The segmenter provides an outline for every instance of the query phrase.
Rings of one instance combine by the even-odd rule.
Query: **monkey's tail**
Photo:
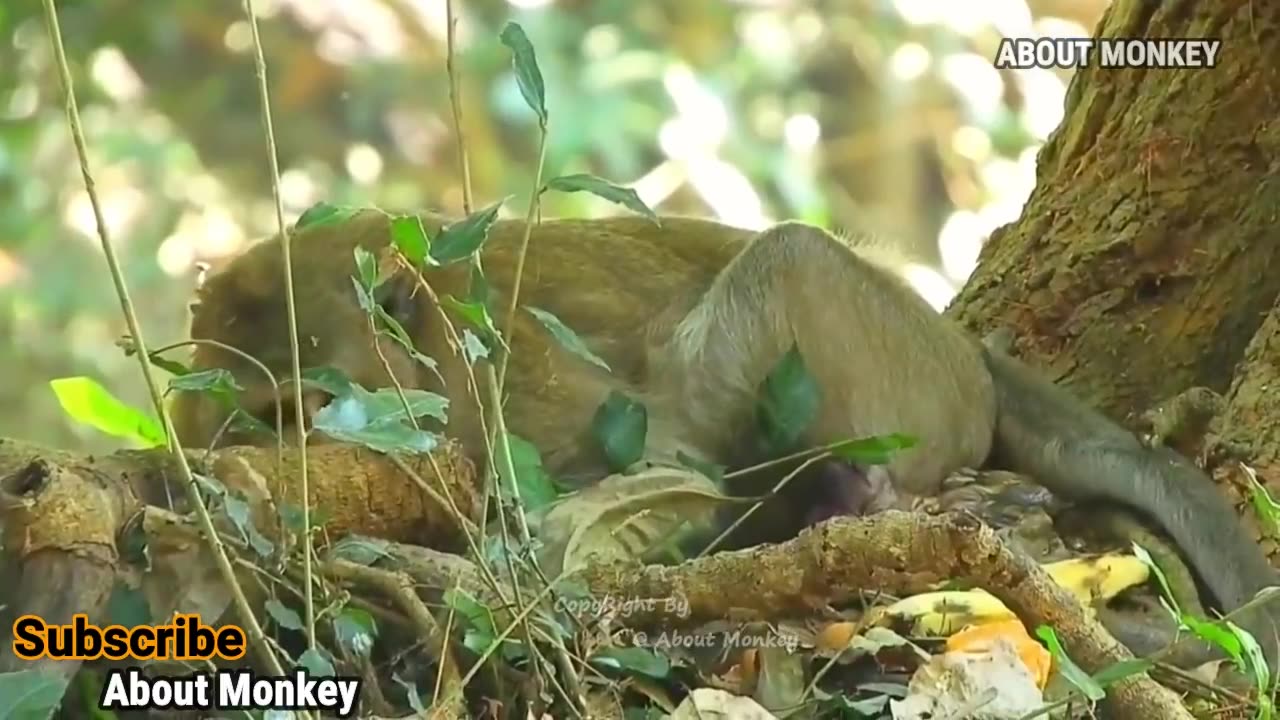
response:
[[[1015,471],[1029,475],[1063,497],[1115,501],[1145,514],[1171,536],[1222,609],[1232,611],[1250,600],[1260,589],[1277,584],[1277,575],[1255,540],[1248,534],[1230,504],[1205,473],[1184,457],[1166,448],[1147,448],[1131,433],[1010,356],[988,350],[983,351],[996,388],[998,409],[995,433],[995,459]]]

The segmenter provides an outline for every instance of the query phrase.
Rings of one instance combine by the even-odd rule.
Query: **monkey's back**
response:
[[[660,225],[641,217],[625,216],[600,219],[561,219],[545,221],[534,227],[527,252],[520,293],[520,304],[552,311],[629,383],[642,383],[648,370],[645,348],[661,340],[664,333],[702,297],[718,274],[748,243],[755,233],[708,220],[678,217],[663,217]],[[503,301],[497,307],[505,307],[514,274],[525,224],[520,220],[495,223],[483,255],[486,275]]]
[[[775,363],[778,343],[789,346],[793,332],[780,323],[765,337],[748,337],[718,349],[725,361],[704,363],[694,387],[660,399],[648,392],[658,385],[669,386],[671,367],[662,368],[674,332],[760,233],[701,219],[666,217],[658,225],[642,217],[547,220],[533,227],[522,272],[519,305],[553,312],[611,367],[608,373],[563,348],[529,312],[517,311],[513,328],[504,327],[526,225],[519,219],[495,222],[481,254],[491,290],[491,313],[513,345],[506,385],[508,420],[514,431],[540,446],[548,462],[598,472],[600,457],[582,455],[593,412],[612,390],[629,391],[651,405],[651,438],[661,443],[664,422],[678,429],[671,434],[689,440],[680,405],[699,404],[693,411],[712,419],[700,424],[729,435],[752,433],[753,396],[767,364]],[[811,307],[794,320],[811,326],[805,350],[825,386],[838,388],[839,395],[824,403],[822,424],[849,435],[902,431],[921,435],[922,447],[913,454],[928,486],[960,460],[985,453],[990,436],[989,413],[972,411],[989,405],[990,384],[967,338],[869,254],[851,266],[838,254],[810,265],[819,272],[764,303],[779,310]],[[298,324],[303,366],[334,364],[370,381],[381,373],[352,284],[355,246],[375,254],[388,245],[390,224],[386,214],[368,210],[335,225],[310,227],[291,235],[299,303]],[[192,336],[216,338],[251,352],[273,369],[289,367],[279,243],[268,241],[255,246],[211,278],[205,293],[222,299],[196,317]],[[753,357],[752,381],[737,389],[733,408],[706,402],[701,385],[720,383],[729,363]],[[407,328],[421,350],[444,365],[452,361],[439,336],[438,312],[426,307]],[[464,296],[468,271],[464,263],[426,270],[426,278],[437,296]],[[751,283],[762,289],[794,271],[799,257],[783,256]],[[254,374],[240,359],[206,348],[200,366],[233,367],[238,378]],[[466,384],[455,376],[445,389],[457,409],[466,401]],[[423,223],[434,236],[446,219],[423,214]],[[425,373],[410,385],[433,386]]]
[[[609,379],[553,344],[543,357],[521,356],[521,348],[545,348],[548,343],[516,339],[510,403],[515,424],[547,423],[542,408],[564,406],[570,393],[584,392],[596,399],[620,379],[649,403],[652,444],[688,443],[684,448],[708,450],[716,461],[732,465],[755,460],[742,447],[754,431],[755,398],[762,378],[804,324],[814,325],[799,344],[828,393],[816,422],[824,443],[838,438],[824,436],[845,431],[847,438],[900,431],[917,436],[920,445],[891,463],[905,492],[931,493],[946,474],[964,465],[979,466],[989,452],[995,397],[976,344],[959,327],[939,314],[898,276],[891,265],[892,251],[871,237],[834,238],[813,227],[789,224],[840,246],[836,255],[814,264],[818,272],[806,278],[804,252],[782,249],[763,273],[747,282],[757,289],[780,288],[779,277],[792,275],[798,280],[778,296],[765,292],[765,315],[810,308],[805,317],[773,318],[770,332],[707,336],[713,346],[681,363],[671,363],[673,333],[690,326],[691,312],[706,300],[715,285],[761,234],[708,220],[671,217],[657,225],[640,217],[547,221],[534,227],[524,268],[520,303],[553,311],[613,368]],[[495,224],[486,248],[485,267],[491,282],[504,293],[510,285],[525,225],[517,221]],[[547,433],[543,427],[524,428],[551,446],[571,447],[559,426]],[[554,379],[570,377],[585,388],[562,389]],[[661,437],[666,424],[680,429],[677,437]],[[543,330],[524,318],[532,334]]]

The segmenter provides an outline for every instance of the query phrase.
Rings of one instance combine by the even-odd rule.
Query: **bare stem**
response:
[[[471,183],[469,163],[462,121],[461,98],[461,85],[457,76],[456,49],[456,31],[457,19],[455,13],[453,0],[446,0],[447,40],[446,67],[449,82],[452,117],[455,129],[456,145],[461,176],[464,213],[470,215],[474,205]]]
[[[830,452],[825,452],[808,459],[780,480],[763,499],[757,501],[699,553],[698,558],[711,554],[729,535],[752,515],[755,511],[759,509],[767,499],[772,497],[804,470],[814,464],[830,457]]]
[[[313,579],[309,481],[306,445],[307,441],[305,407],[303,402],[296,306],[291,258],[290,240],[284,216],[277,152],[271,115],[266,66],[252,0],[244,0],[244,9],[251,29],[255,58],[255,68],[261,105],[261,118],[266,138],[275,210],[284,269],[286,304],[290,343],[295,427],[299,452],[299,478],[301,486],[304,542],[304,572],[305,626],[308,649],[316,648]]]
[[[525,225],[513,280],[510,301],[503,331],[506,337],[507,349],[502,353],[497,376],[497,383],[499,392],[504,385],[506,372],[514,338],[513,328],[518,304],[527,252],[533,228],[538,215],[542,188],[542,179],[546,157],[548,132],[545,124],[540,127],[539,149],[532,194],[527,212]]]
[[[233,602],[252,641],[273,674],[284,675],[282,667],[237,579],[225,546],[220,539],[207,506],[204,501],[185,453],[177,444],[175,428],[165,406],[163,394],[153,373],[143,334],[105,220],[90,168],[87,148],[54,0],[42,0],[48,34],[53,48],[69,124],[86,192],[94,214],[96,229],[122,311],[135,345],[141,371],[154,407],[165,429],[169,448],[176,460],[181,476],[185,482],[203,534],[211,549],[220,574],[232,593]]]
[[[546,153],[546,125],[540,127],[539,157],[529,212],[516,270],[508,319],[504,331],[507,335],[507,349],[501,356],[501,369],[496,372],[492,362],[487,365],[486,388],[490,397],[494,428],[492,437],[487,427],[482,428],[487,446],[486,488],[496,489],[500,531],[505,542],[508,529],[499,482],[491,482],[498,474],[496,470],[499,458],[511,481],[510,496],[516,509],[517,524],[524,547],[532,547],[530,532],[515,485],[515,471],[502,408],[502,383],[510,351],[511,329],[533,221],[537,212]],[[470,214],[473,206],[470,172],[461,109],[461,87],[456,68],[456,19],[453,0],[446,0],[447,38],[446,66],[449,80],[451,104],[462,181],[465,213]],[[559,638],[553,637],[551,643],[568,689],[561,688],[552,677],[552,683],[568,702],[575,715],[582,717],[585,710],[585,701],[567,649]],[[507,553],[508,567],[517,606],[527,608],[511,627],[519,625],[531,652],[539,652],[533,642],[532,627],[523,617],[539,600],[525,607],[513,558]],[[463,680],[463,686],[478,669],[478,665]],[[472,261],[477,269],[481,266],[478,253]],[[482,425],[484,417],[483,403],[478,402]],[[534,568],[541,577],[542,572],[533,558]],[[472,371],[472,384],[480,398]],[[495,454],[496,443],[502,449]],[[548,583],[543,594],[552,588]]]

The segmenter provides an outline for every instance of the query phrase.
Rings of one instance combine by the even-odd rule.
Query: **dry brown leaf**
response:
[[[775,716],[763,708],[753,699],[742,696],[736,696],[722,690],[702,688],[692,692],[670,717],[671,720],[776,720]]]
[[[711,480],[695,472],[681,468],[659,467],[647,469],[632,475],[614,475],[593,486],[569,495],[550,507],[540,521],[539,537],[544,544],[543,567],[553,574],[578,568],[589,557],[608,559],[643,558],[680,534],[682,528],[709,521],[718,507],[734,500],[722,494]]]

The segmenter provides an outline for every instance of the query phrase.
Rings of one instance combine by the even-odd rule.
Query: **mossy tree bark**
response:
[[[1078,72],[1069,91],[1064,122],[1039,155],[1037,186],[1018,222],[996,233],[985,249],[977,271],[948,312],[979,333],[1003,327],[1014,330],[1016,353],[1121,421],[1196,384],[1225,392],[1231,385],[1237,363],[1280,294],[1280,69],[1280,4],[1226,0],[1117,0],[1098,23],[1097,38],[1221,38],[1215,68],[1198,70],[1106,69],[1093,66]]]

